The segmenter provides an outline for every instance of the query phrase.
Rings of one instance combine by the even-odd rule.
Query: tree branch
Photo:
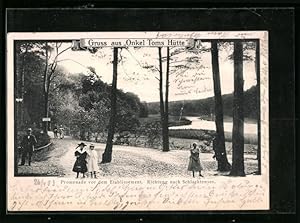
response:
[[[57,56],[61,55],[61,54],[69,49],[71,49],[71,45],[70,47],[67,47],[67,48],[63,50],[59,53],[58,54]]]

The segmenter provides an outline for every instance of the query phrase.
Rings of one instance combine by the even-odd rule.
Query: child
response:
[[[194,142],[190,151],[190,153],[191,153],[189,162],[188,167],[188,171],[192,171],[193,175],[193,177],[195,177],[194,172],[197,171],[195,172],[199,171],[199,176],[202,177],[204,176],[201,173],[201,172],[203,169],[201,165],[200,159],[199,157],[200,151],[198,147],[197,149],[197,143]]]
[[[98,169],[98,156],[97,151],[94,150],[94,145],[92,144],[91,143],[90,148],[88,152],[88,156],[87,160],[88,164],[88,171],[90,174],[92,179],[93,175],[95,179],[96,177],[97,179],[96,172]]]
[[[86,176],[84,175],[87,171],[87,167],[86,162],[87,153],[85,147],[86,145],[84,143],[80,143],[76,148],[75,152],[76,160],[73,167],[73,171],[77,173],[76,179],[77,178],[79,177],[79,173],[81,173],[83,174],[83,178]]]

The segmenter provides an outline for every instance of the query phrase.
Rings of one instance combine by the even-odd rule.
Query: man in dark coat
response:
[[[28,128],[27,133],[27,135],[23,137],[22,144],[21,142],[22,150],[22,158],[21,165],[23,165],[25,164],[25,160],[28,153],[28,161],[29,167],[31,164],[31,160],[32,154],[34,150],[34,148],[37,142],[36,138],[32,133],[32,129],[30,128]]]

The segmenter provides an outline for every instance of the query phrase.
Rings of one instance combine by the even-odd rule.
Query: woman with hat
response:
[[[190,153],[191,153],[189,162],[188,167],[188,171],[192,171],[193,175],[194,178],[195,176],[195,172],[199,172],[199,176],[203,177],[201,173],[201,172],[203,169],[202,165],[201,164],[199,156],[200,152],[199,147],[198,149],[197,144],[198,143],[194,142],[190,151]]]
[[[95,145],[91,144],[89,150],[86,152],[88,153],[87,162],[88,171],[90,174],[92,179],[93,175],[95,179],[96,177],[97,179],[96,175],[96,171],[98,170],[98,154],[96,150],[95,151],[94,146]]]
[[[77,173],[76,179],[77,178],[79,177],[79,173],[81,173],[83,174],[83,178],[86,176],[84,175],[87,171],[87,163],[86,159],[87,155],[87,152],[85,148],[86,144],[85,145],[82,141],[76,148],[75,152],[76,160],[73,167],[73,171]]]

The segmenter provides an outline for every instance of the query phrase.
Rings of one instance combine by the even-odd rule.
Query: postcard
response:
[[[269,154],[268,31],[150,32],[59,32],[7,33],[7,146],[6,150],[7,164],[7,213],[41,211],[173,211],[177,210],[210,211],[228,210],[232,211],[269,210],[270,205],[269,176]]]

